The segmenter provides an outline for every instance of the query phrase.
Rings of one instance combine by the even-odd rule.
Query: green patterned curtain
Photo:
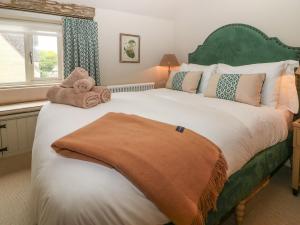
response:
[[[81,67],[87,70],[92,78],[94,78],[96,82],[96,85],[100,85],[99,57],[98,46],[98,31],[97,22],[90,20],[73,18],[65,17],[63,20],[64,44],[64,74],[65,78],[73,71],[75,67]]]

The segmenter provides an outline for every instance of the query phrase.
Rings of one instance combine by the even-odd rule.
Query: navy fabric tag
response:
[[[177,132],[183,133],[185,128],[180,126],[177,126],[176,129]]]

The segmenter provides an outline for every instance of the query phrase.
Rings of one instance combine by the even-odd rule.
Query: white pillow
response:
[[[202,78],[201,78],[199,87],[197,93],[203,93],[206,88],[207,88],[211,75],[215,73],[216,72],[217,64],[211,65],[210,66],[194,64],[187,64],[183,63],[180,67],[180,71],[202,71]]]
[[[286,70],[281,77],[280,90],[278,105],[279,109],[280,108],[288,109],[291,113],[297,114],[299,110],[299,102],[296,85],[295,82],[295,78],[294,69],[298,67],[299,67],[299,61],[290,60],[288,62],[287,60],[287,65]]]
[[[199,72],[199,71],[203,72],[208,66],[195,64],[188,64],[182,63],[180,67],[180,71],[184,71],[197,72],[195,71]]]
[[[262,104],[265,105],[269,106],[276,107],[278,103],[279,97],[281,77],[282,72],[286,69],[286,65],[287,65],[286,61],[281,61],[283,62],[270,63],[256,64],[234,67],[228,65],[222,64],[218,64],[217,73],[222,74],[250,74],[265,73],[266,75],[266,79],[263,86],[262,93]]]

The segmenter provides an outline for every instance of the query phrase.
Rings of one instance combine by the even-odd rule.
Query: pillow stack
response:
[[[217,98],[240,102],[256,106],[260,106],[261,104],[275,108],[278,107],[284,107],[294,113],[298,112],[299,105],[296,87],[294,82],[295,78],[293,68],[299,66],[298,61],[289,60],[285,61],[271,63],[251,64],[253,65],[236,66],[236,67],[224,64],[216,64],[208,66],[193,64],[182,64],[179,72],[172,72],[168,81],[166,87],[171,89],[193,93],[202,93],[206,97]],[[191,79],[193,73],[195,77],[198,72],[197,78]],[[199,84],[197,82],[199,76]]]
[[[217,69],[217,73],[220,74],[233,74],[231,73],[238,74],[255,74],[262,73],[266,74],[265,82],[262,88],[262,96],[261,103],[268,106],[275,107],[277,106],[278,98],[279,98],[280,84],[280,78],[286,67],[286,66],[285,62],[277,62],[273,63],[254,64],[250,65],[240,66],[235,67],[223,64],[219,64]]]

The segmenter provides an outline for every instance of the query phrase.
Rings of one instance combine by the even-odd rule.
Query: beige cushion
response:
[[[166,85],[166,88],[175,90],[193,93],[196,93],[197,88],[199,84],[201,78],[202,72],[199,71],[195,72],[182,71],[176,72],[172,71],[170,75]]]
[[[261,95],[262,89],[266,74],[214,74],[210,79],[207,88],[204,93],[204,96],[207,97],[219,98],[248,104],[256,106],[260,106],[261,100]]]

